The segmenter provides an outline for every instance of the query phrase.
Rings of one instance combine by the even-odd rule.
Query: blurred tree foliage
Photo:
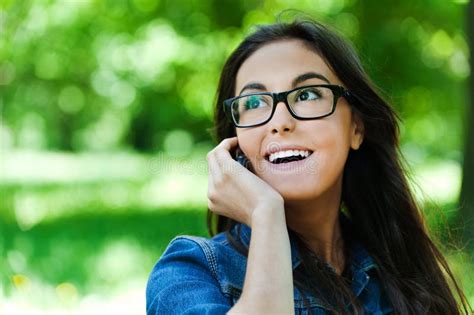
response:
[[[95,286],[103,286],[108,291],[127,277],[145,279],[158,254],[177,231],[186,231],[191,234],[205,234],[199,197],[206,195],[199,187],[205,180],[207,171],[200,172],[199,161],[189,164],[194,173],[183,171],[185,163],[178,159],[172,162],[151,159],[152,153],[162,150],[176,156],[201,152],[213,143],[207,130],[212,126],[212,111],[219,75],[226,58],[255,25],[275,22],[276,15],[285,9],[294,8],[332,26],[352,41],[369,73],[402,116],[402,149],[411,162],[420,165],[431,160],[451,161],[458,167],[462,162],[465,142],[471,149],[464,160],[472,156],[472,133],[464,127],[468,101],[469,49],[465,26],[468,10],[468,0],[408,0],[402,1],[346,0],[39,0],[1,0],[0,5],[0,157],[4,163],[7,153],[19,149],[62,152],[43,152],[21,160],[10,173],[19,173],[19,177],[0,183],[2,199],[0,205],[0,256],[7,257],[0,264],[0,292],[13,291],[11,276],[29,277],[33,283],[38,279],[55,286],[64,282],[75,284],[84,297]],[[459,262],[458,273],[466,278],[467,287],[472,297],[471,264]],[[427,219],[447,242],[448,236],[443,234],[445,222],[433,215]],[[465,173],[464,196],[472,196],[472,165]],[[449,185],[452,168],[437,177]],[[176,200],[181,202],[176,210],[163,208],[163,204],[173,204]],[[31,294],[43,301],[43,286]],[[191,201],[197,204],[195,211],[184,213]],[[295,13],[282,14],[282,20],[291,20]],[[449,216],[454,204],[444,206]],[[71,156],[83,156],[76,161]],[[127,169],[119,175],[117,169]]]
[[[463,224],[463,240],[472,254],[474,251],[474,169],[474,79],[471,75],[469,88],[470,100],[465,121],[465,148],[463,166],[463,176],[462,187],[460,197],[460,205],[459,222],[467,222],[467,224]],[[474,70],[473,59],[474,61],[474,2],[470,1],[467,12],[467,23],[470,48],[471,72]]]
[[[138,0],[18,1],[6,0],[1,2],[0,75],[2,122],[0,131],[3,148],[25,148],[78,151],[91,150],[134,150],[152,152],[161,149],[169,133],[176,129],[187,132],[193,143],[211,141],[207,129],[211,124],[212,109],[219,73],[225,59],[254,24],[274,22],[277,13],[291,6],[331,25],[353,41],[374,81],[385,90],[405,121],[402,131],[404,148],[412,158],[422,160],[427,156],[462,160],[462,120],[467,96],[465,92],[469,72],[468,57],[469,51],[463,24],[467,1],[384,1],[330,0],[298,1],[272,0],[221,1],[179,0]]]

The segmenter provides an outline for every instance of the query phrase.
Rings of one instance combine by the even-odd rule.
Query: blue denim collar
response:
[[[357,240],[352,240],[352,247],[350,248],[352,255],[352,259],[351,264],[355,265],[356,269],[362,269],[366,271],[377,267],[374,261],[365,248],[361,242]],[[292,261],[292,266],[293,270],[300,265],[301,261],[297,248],[296,244],[296,240],[292,237],[290,237],[290,241]],[[234,228],[234,232],[238,225],[242,226],[241,227],[241,235],[244,245],[248,248],[250,243],[251,233],[251,228],[245,224],[239,222]],[[342,212],[340,212],[339,216],[341,223],[343,227],[348,224],[352,224],[351,220]]]
[[[353,239],[347,244],[351,244],[349,250],[351,254],[351,260],[349,266],[352,278],[351,288],[357,298],[367,286],[370,280],[368,272],[370,270],[378,267],[362,243],[358,239]],[[243,223],[239,223],[234,226],[231,233],[236,237],[236,229],[240,226],[241,241],[248,249],[251,235],[251,228]],[[290,235],[290,239],[292,266],[293,270],[301,264],[301,259],[298,252],[296,242]],[[326,308],[320,298],[315,296],[309,296],[309,301],[311,305]],[[344,214],[340,211],[340,216],[341,228],[346,229],[344,228],[353,222]],[[303,302],[302,297],[299,291],[295,290],[295,301],[299,306],[303,307]],[[346,305],[348,308],[350,304],[349,300]]]

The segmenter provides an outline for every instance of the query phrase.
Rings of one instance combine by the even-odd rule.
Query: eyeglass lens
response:
[[[288,104],[296,116],[303,118],[315,118],[329,114],[332,110],[334,103],[334,95],[331,89],[327,87],[307,87],[293,91],[287,95]],[[237,124],[244,126],[258,124],[267,120],[270,116],[274,105],[272,96],[268,95],[250,94],[234,100],[231,107],[233,117]]]

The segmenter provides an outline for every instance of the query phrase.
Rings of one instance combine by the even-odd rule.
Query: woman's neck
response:
[[[316,200],[292,202],[285,202],[285,213],[287,226],[301,236],[303,240],[310,249],[333,267],[339,275],[343,272],[345,264],[344,241],[341,228],[341,224],[339,220],[341,191],[337,188],[327,192]]]

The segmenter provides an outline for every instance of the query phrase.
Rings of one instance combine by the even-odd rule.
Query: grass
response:
[[[17,168],[6,168],[1,181],[0,226],[0,265],[0,314],[105,314],[143,314],[145,302],[144,292],[148,275],[170,240],[178,234],[207,235],[205,223],[205,204],[207,174],[204,161],[198,158],[183,160],[162,159],[158,156],[108,155],[101,158],[60,154],[53,157],[38,155],[19,154],[11,157],[11,164]],[[455,246],[459,223],[455,222],[457,207],[453,200],[457,193],[457,189],[431,184],[443,181],[438,178],[451,178],[451,182],[459,182],[458,173],[450,164],[430,168],[419,177],[428,195],[441,197],[435,201],[441,204],[427,203],[424,212],[428,227],[437,240],[470,301],[474,306],[474,263],[472,257]],[[72,179],[60,170],[74,170]]]
[[[201,208],[167,208],[163,209],[122,209],[116,213],[90,209],[85,212],[42,222],[23,232],[13,220],[3,220],[0,235],[0,254],[5,258],[0,264],[3,295],[7,298],[13,298],[19,294],[28,299],[32,306],[46,309],[58,306],[75,308],[79,306],[82,299],[92,294],[105,297],[122,292],[116,288],[126,289],[128,285],[135,286],[140,294],[144,293],[147,277],[154,264],[172,238],[178,234],[207,235],[205,223],[205,211]],[[471,300],[474,295],[474,266],[468,255],[460,251],[447,251],[446,255],[455,274],[459,277],[467,295]],[[432,221],[433,225],[439,227],[439,222]],[[136,309],[136,314],[140,313],[140,309]]]
[[[117,292],[116,288],[126,289],[127,284],[133,282],[144,291],[149,272],[171,239],[178,234],[206,235],[205,216],[203,209],[183,209],[170,208],[157,211],[150,209],[135,209],[127,211],[121,211],[116,214],[97,211],[97,214],[78,214],[40,223],[24,232],[12,221],[3,222],[0,231],[0,255],[7,258],[0,261],[1,279],[3,295],[7,298],[13,298],[19,294],[33,305],[40,308],[54,307],[60,304],[73,304],[77,306],[81,299],[93,293],[106,296]]]

